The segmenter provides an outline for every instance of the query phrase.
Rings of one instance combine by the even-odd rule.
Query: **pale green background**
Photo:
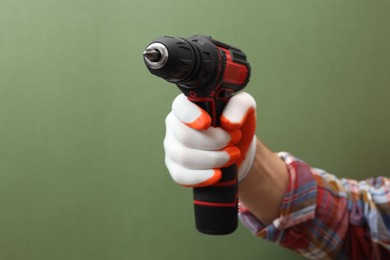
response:
[[[142,0],[0,0],[0,259],[13,260],[231,259],[299,259],[294,254],[253,236],[241,226],[232,236],[216,237],[201,235],[194,230],[190,190],[178,186],[172,182],[163,162],[164,119],[170,108],[171,101],[179,93],[177,88],[149,74],[144,65],[141,54],[150,41],[161,35],[187,36],[205,34],[239,47],[245,51],[252,66],[252,77],[247,90],[257,98],[259,110],[258,135],[274,150],[287,150],[316,166],[325,168],[341,176],[357,178],[388,174],[389,153],[390,65],[390,1],[296,0],[239,1],[187,0],[146,1]]]

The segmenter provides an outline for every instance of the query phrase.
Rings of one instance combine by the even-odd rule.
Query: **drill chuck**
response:
[[[166,37],[161,37],[156,40],[147,47],[144,53],[144,60],[147,67],[151,73],[164,79],[172,83],[177,83],[175,84],[184,83],[189,78],[193,76],[199,66],[195,66],[199,63],[199,58],[196,53],[194,48],[189,42],[182,38],[170,37],[164,36]]]

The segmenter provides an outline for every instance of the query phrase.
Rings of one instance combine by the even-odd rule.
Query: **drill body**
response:
[[[149,45],[144,52],[144,62],[151,73],[177,85],[180,90],[186,95],[189,100],[195,103],[210,114],[212,121],[212,127],[220,126],[220,116],[224,107],[232,95],[246,86],[250,76],[250,66],[246,59],[246,55],[240,50],[207,36],[196,35],[188,38],[169,37],[165,36],[157,39]],[[194,188],[194,203],[196,227],[200,232],[208,234],[230,234],[237,228],[237,198],[238,190],[236,165],[222,169],[222,178],[217,184],[208,187]]]

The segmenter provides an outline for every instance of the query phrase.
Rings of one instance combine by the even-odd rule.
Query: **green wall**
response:
[[[247,90],[257,98],[259,110],[258,134],[274,151],[287,150],[318,167],[322,167],[340,176],[360,179],[376,175],[389,175],[387,171],[390,146],[388,113],[390,108],[390,60],[389,1],[291,0],[246,1],[124,0],[0,0],[0,259],[18,260],[226,259],[300,259],[292,253],[254,237],[242,227],[231,236],[214,237],[198,234],[194,228],[190,190],[178,186],[172,182],[163,162],[164,119],[178,90],[173,86],[151,75],[144,66],[141,54],[150,41],[161,35],[188,36],[195,34],[207,34],[245,50],[252,65],[252,78]]]

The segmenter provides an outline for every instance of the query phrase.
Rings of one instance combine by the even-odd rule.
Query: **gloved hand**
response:
[[[252,166],[256,150],[256,139],[255,135],[256,119],[256,103],[253,97],[244,91],[231,97],[220,118],[221,126],[216,128],[210,127],[211,123],[211,119],[207,112],[188,100],[182,93],[174,101],[172,105],[172,110],[168,115],[166,119],[166,135],[164,140],[165,158],[165,162],[171,176],[175,182],[183,186],[190,187],[201,187],[211,185],[217,183],[221,178],[221,171],[220,169],[236,163],[238,168],[238,180],[241,181],[248,173]]]

